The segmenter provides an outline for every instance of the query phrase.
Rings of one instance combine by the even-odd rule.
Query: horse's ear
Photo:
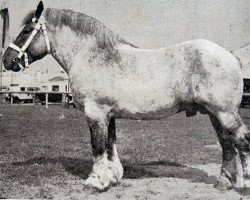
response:
[[[42,13],[44,8],[43,3],[44,2],[40,1],[35,12],[35,16],[38,20],[39,19]]]

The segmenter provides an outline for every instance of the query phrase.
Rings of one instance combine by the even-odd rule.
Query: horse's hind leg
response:
[[[242,187],[243,185],[243,175],[242,168],[240,160],[240,156],[238,151],[235,146],[234,143],[231,138],[228,131],[224,128],[223,127],[217,117],[211,114],[209,116],[212,124],[218,136],[218,138],[222,148],[222,164],[221,173],[219,177],[218,181],[215,186],[219,189],[229,189],[233,187],[237,182],[237,187]]]
[[[244,178],[248,178],[250,170],[249,167],[250,159],[249,161],[250,145],[250,132],[246,126],[242,121],[237,111],[233,112],[223,112],[221,111],[216,113],[216,116],[220,122],[222,126],[226,131],[228,136],[229,136],[231,142],[237,150],[237,154],[236,159],[238,162],[240,156],[241,161],[241,165],[239,165],[236,161],[236,165],[237,169],[239,169],[243,168],[243,178],[236,178],[234,183],[234,187],[243,187],[242,184],[244,182]],[[236,171],[235,174],[240,174],[242,173]]]

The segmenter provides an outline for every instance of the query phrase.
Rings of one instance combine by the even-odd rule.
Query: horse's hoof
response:
[[[220,177],[219,177],[217,182],[214,186],[214,188],[218,188],[216,189],[223,191],[232,189],[233,187],[232,183],[227,179],[229,178],[226,178],[224,174],[221,174]]]
[[[249,179],[245,179],[244,182],[244,188],[250,188],[250,179],[248,178]]]
[[[110,179],[113,185],[117,184],[122,179],[123,175],[123,168],[120,162],[121,161],[117,161],[118,160],[114,161],[109,161],[108,163],[108,167],[110,175]]]
[[[214,189],[215,188],[222,191],[229,190],[233,188],[232,184],[226,183],[220,181],[216,181],[218,182],[214,185]]]
[[[84,190],[89,192],[91,194],[99,193],[103,191],[91,185],[89,185],[85,183],[84,186]]]
[[[87,180],[85,182],[85,186],[88,186],[86,187],[91,189],[91,190],[95,192],[96,191],[97,193],[97,191],[101,192],[99,191],[104,191],[109,185],[109,181],[101,181],[100,177],[97,174],[93,173],[87,178]]]

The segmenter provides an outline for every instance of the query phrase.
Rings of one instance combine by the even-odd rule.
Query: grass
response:
[[[46,110],[44,106],[4,105],[0,105],[0,111],[3,115],[0,119],[0,197],[15,197],[16,188],[37,186],[43,188],[44,183],[50,183],[60,187],[60,184],[67,184],[65,180],[70,181],[82,180],[86,178],[91,169],[92,164],[91,155],[90,136],[86,121],[82,112],[74,109],[69,109],[65,110],[66,119],[59,119],[62,110],[60,106],[51,106]],[[185,113],[181,113],[167,119],[154,121],[117,120],[117,125],[118,151],[125,170],[124,178],[165,177],[173,177],[184,178],[193,181],[210,183],[214,181],[213,177],[209,178],[205,172],[196,169],[185,167],[186,164],[196,164],[221,163],[221,154],[219,150],[206,148],[205,146],[217,143],[216,135],[207,116],[199,115],[189,118],[185,118]],[[241,112],[244,119],[248,124],[248,109],[242,109]],[[46,190],[42,195],[47,194]]]

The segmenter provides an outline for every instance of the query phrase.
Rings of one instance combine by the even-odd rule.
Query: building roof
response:
[[[242,64],[243,70],[243,77],[246,78],[250,78],[250,44],[248,44],[239,49],[233,52],[233,54],[235,54],[240,60]]]
[[[55,77],[54,77],[48,80],[48,81],[53,82],[65,81],[69,79],[66,78],[61,76],[57,76]]]

